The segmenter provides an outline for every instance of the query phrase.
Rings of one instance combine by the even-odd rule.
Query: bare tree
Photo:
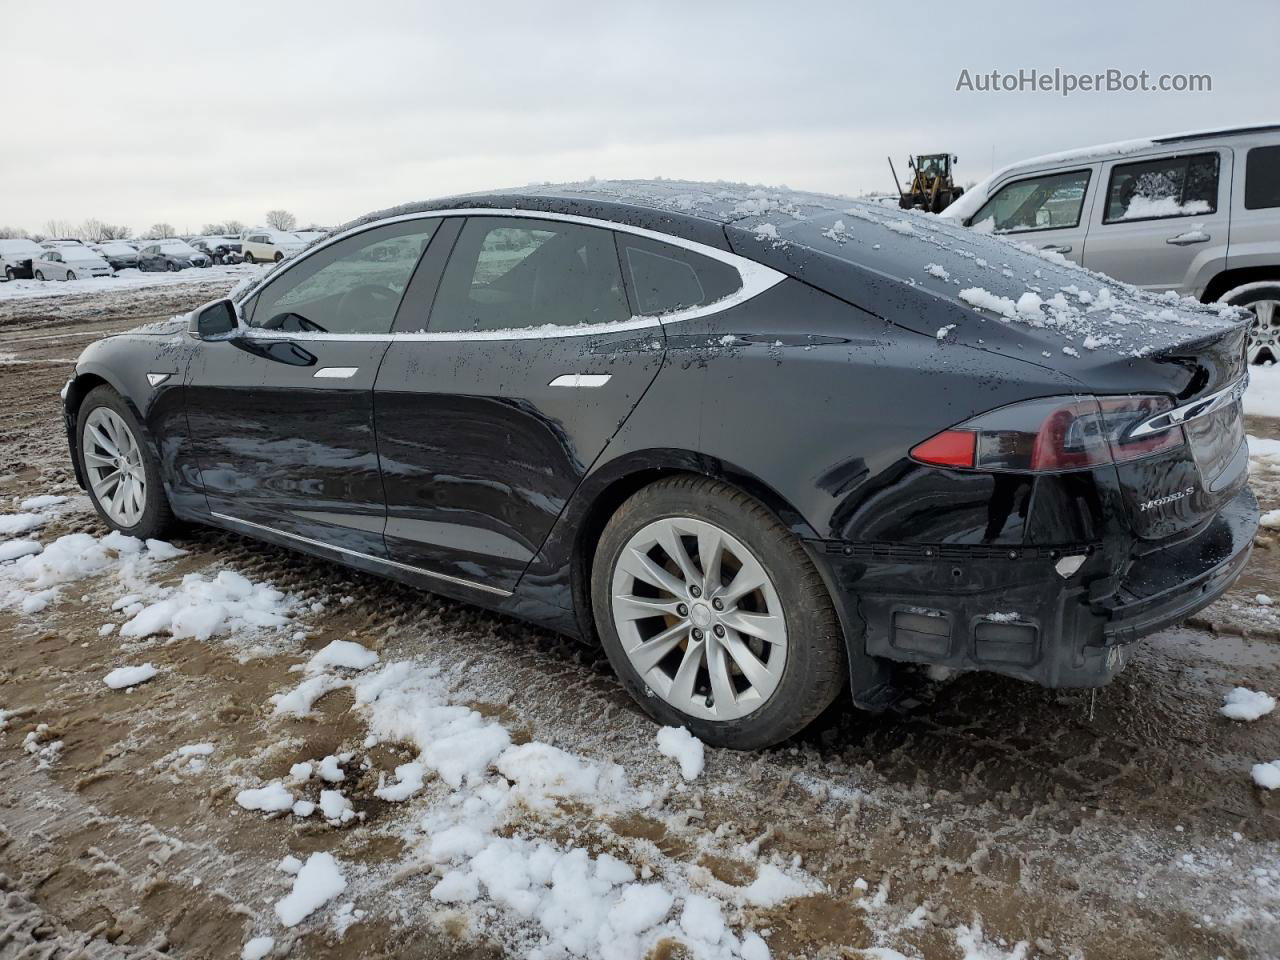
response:
[[[292,231],[297,225],[297,218],[291,213],[285,210],[279,209],[268,211],[265,216],[266,224],[273,229],[281,231]]]
[[[99,242],[128,239],[132,231],[126,226],[105,223],[96,219],[91,218],[85,220],[81,226],[76,230],[74,235],[80,239],[92,242]]]
[[[225,234],[238,235],[248,228],[243,222],[233,219],[224,222]]]
[[[78,239],[78,227],[68,220],[53,219],[46,221],[43,232],[53,238]]]
[[[160,222],[152,225],[147,232],[147,238],[152,239],[163,239],[175,236],[176,231],[173,225],[168,223]]]
[[[27,238],[28,234],[26,230],[20,227],[8,226],[0,226],[0,239],[8,239]]]

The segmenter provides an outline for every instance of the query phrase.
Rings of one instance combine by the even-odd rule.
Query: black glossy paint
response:
[[[520,339],[236,335],[201,341],[177,323],[110,338],[86,350],[67,396],[68,419],[93,384],[107,381],[136,408],[160,457],[174,511],[507,611],[567,633],[591,634],[586,585],[596,538],[611,512],[633,491],[656,477],[685,471],[723,479],[757,497],[803,540],[829,586],[847,633],[857,695],[878,681],[877,658],[997,670],[1051,685],[1103,684],[1124,664],[1108,650],[1209,602],[1228,587],[1249,552],[1257,511],[1248,491],[1238,407],[1190,429],[1193,445],[1134,464],[1037,477],[930,468],[906,456],[920,440],[986,411],[1025,399],[1081,393],[1158,393],[1180,402],[1218,390],[1243,374],[1243,326],[1206,321],[1202,333],[1167,334],[1143,357],[1101,352],[1068,363],[1046,356],[1050,331],[976,318],[951,289],[907,281],[906,236],[882,227],[846,249],[764,244],[727,215],[695,214],[640,197],[624,201],[584,193],[469,197],[384,212],[446,214],[403,297],[393,331],[428,331],[434,291],[461,223],[449,210],[498,207],[586,216],[670,234],[766,262],[788,276],[755,298],[701,317],[634,329]],[[1037,258],[964,231],[964,243],[988,244],[1019,273],[1049,269]],[[944,260],[957,273],[971,258],[935,238],[910,256]],[[610,382],[599,389],[551,387],[557,375],[607,373]],[[1086,555],[1081,573],[1067,580],[1054,571],[1058,559]],[[1195,492],[1163,508],[1141,505],[1185,487]],[[349,379],[316,378],[316,370],[356,367]],[[174,374],[156,390],[145,379],[155,370]],[[951,323],[965,328],[945,342],[935,332]]]

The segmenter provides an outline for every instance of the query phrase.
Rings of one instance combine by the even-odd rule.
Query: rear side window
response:
[[[1104,223],[1204,215],[1216,212],[1219,174],[1219,157],[1216,152],[1119,165],[1113,167],[1109,185]]]
[[[619,232],[618,245],[637,313],[646,316],[654,316],[714,303],[735,293],[742,288],[742,278],[737,270],[725,263],[679,247]]]
[[[430,317],[430,332],[470,332],[604,324],[628,320],[630,315],[612,235],[610,230],[551,220],[498,217],[470,217],[464,225],[443,274]]]
[[[1259,209],[1280,207],[1280,146],[1254,147],[1248,151],[1246,159],[1245,194],[1245,209]]]
[[[1078,225],[1091,174],[1089,169],[1032,177],[1008,183],[988,200],[970,220],[969,224],[979,232],[998,233],[1070,228]]]

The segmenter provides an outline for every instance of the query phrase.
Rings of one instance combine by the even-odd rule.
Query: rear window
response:
[[[730,296],[742,288],[742,279],[737,270],[725,263],[675,246],[619,232],[618,244],[637,315],[654,316],[711,304]]]
[[[1216,212],[1218,189],[1219,158],[1217,152],[1196,155],[1163,158],[1156,160],[1116,165],[1111,172],[1104,223],[1204,215]]]
[[[1260,209],[1280,207],[1280,146],[1254,147],[1248,151],[1246,159],[1245,194],[1245,209]]]

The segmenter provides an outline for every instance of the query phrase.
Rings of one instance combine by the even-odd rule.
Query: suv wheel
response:
[[[246,251],[243,255],[243,259],[245,263],[253,264],[256,262],[254,256],[252,252]]]
[[[274,262],[278,263],[284,259],[282,252],[277,251],[274,256]]]
[[[1249,309],[1255,315],[1250,327],[1247,354],[1249,363],[1280,362],[1280,281],[1262,281],[1243,285],[1227,292],[1221,297],[1219,301]]]
[[[34,278],[39,281],[44,281],[45,279],[42,271],[35,271]]]
[[[80,406],[77,417],[78,457],[96,511],[109,526],[125,534],[144,539],[160,536],[172,525],[173,517],[161,481],[158,462],[142,439],[143,430],[130,409],[111,387],[103,385],[91,390]]]
[[[799,732],[832,703],[844,684],[843,643],[838,621],[826,588],[799,540],[758,501],[722,483],[696,476],[661,480],[635,494],[612,517],[600,538],[592,574],[592,598],[595,621],[609,659],[624,685],[646,713],[662,724],[683,726],[708,743],[738,749],[753,749],[774,744]]]
[[[16,277],[15,272],[11,266],[6,266],[5,271],[5,281],[13,281]]]

